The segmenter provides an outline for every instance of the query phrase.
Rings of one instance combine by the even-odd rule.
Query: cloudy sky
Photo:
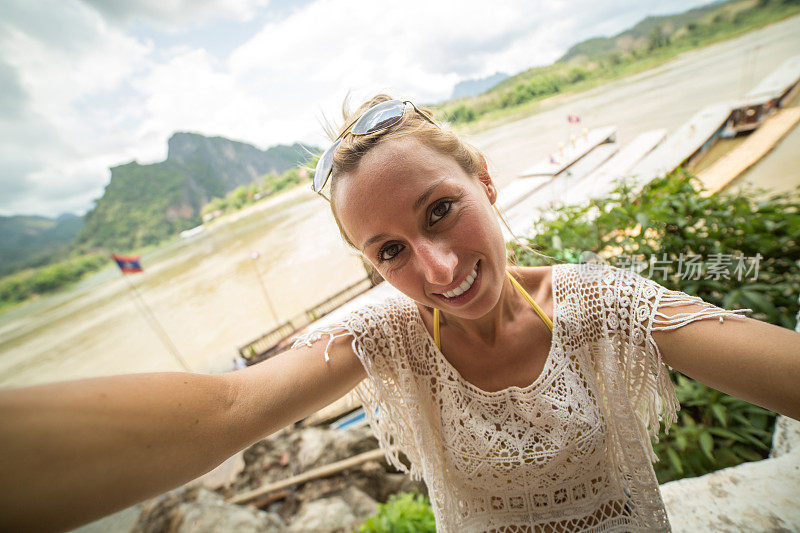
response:
[[[707,0],[492,0],[407,0],[400,2],[353,0],[0,0],[0,214],[83,214],[101,194],[110,177],[109,167],[133,160],[148,164],[166,157],[166,141],[174,131],[191,131],[246,141],[260,147],[297,141],[326,144],[319,125],[322,115],[339,120],[341,103],[348,90],[354,102],[379,91],[425,103],[448,98],[457,82],[499,72],[512,73],[554,61],[572,44],[593,36],[616,34],[648,15],[678,12],[702,4]]]

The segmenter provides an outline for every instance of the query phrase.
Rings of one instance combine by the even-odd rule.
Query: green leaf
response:
[[[747,461],[758,461],[764,458],[762,455],[752,449],[745,446],[740,445],[736,445],[732,447],[733,450],[738,456]]]
[[[699,436],[699,440],[700,446],[704,454],[713,462],[715,461],[713,454],[714,443],[712,435],[707,431],[703,431]]]
[[[715,427],[710,427],[712,428],[708,428],[708,431],[713,434],[721,437],[731,439],[735,441],[745,443],[747,442],[745,438],[734,432],[727,429]]]
[[[721,404],[717,403],[713,403],[710,407],[712,412],[717,420],[725,427],[727,427],[727,419],[725,407]]]
[[[752,423],[750,419],[737,412],[732,413],[732,418],[742,426],[742,428],[748,428],[752,427]]]
[[[667,455],[675,471],[682,475],[684,472],[683,466],[680,458],[673,448],[667,448]]]
[[[769,451],[769,446],[759,439],[748,434],[743,434],[742,436],[745,440],[753,445],[758,448]]]
[[[737,289],[729,291],[724,298],[722,303],[722,307],[726,309],[732,309],[735,303],[737,302],[741,292]]]

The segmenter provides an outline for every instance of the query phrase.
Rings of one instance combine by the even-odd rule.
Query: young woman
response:
[[[714,306],[678,291],[671,291],[630,271],[594,265],[561,265],[526,268],[507,265],[505,245],[493,205],[498,195],[481,154],[414,105],[379,96],[361,106],[317,165],[313,187],[329,200],[344,240],[367,258],[381,275],[404,295],[355,311],[339,323],[297,338],[294,348],[260,364],[223,375],[160,373],[105,377],[0,391],[0,478],[5,491],[0,504],[0,529],[70,528],[171,489],[207,472],[239,450],[333,402],[354,387],[390,463],[427,483],[439,531],[600,531],[669,530],[669,525],[651,463],[654,458],[651,441],[661,418],[669,426],[679,407],[664,363],[718,389],[795,418],[800,418],[800,335]],[[410,468],[398,460],[399,451],[409,457]]]

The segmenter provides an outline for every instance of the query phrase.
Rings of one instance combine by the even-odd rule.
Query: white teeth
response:
[[[441,294],[448,298],[453,298],[459,296],[468,290],[472,285],[474,281],[477,276],[477,263],[473,270],[462,283],[456,288],[447,292]]]

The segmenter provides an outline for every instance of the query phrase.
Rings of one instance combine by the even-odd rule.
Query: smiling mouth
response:
[[[477,278],[479,261],[474,267],[472,271],[459,286],[452,290],[444,293],[437,293],[446,298],[455,298],[462,295],[470,289]]]

